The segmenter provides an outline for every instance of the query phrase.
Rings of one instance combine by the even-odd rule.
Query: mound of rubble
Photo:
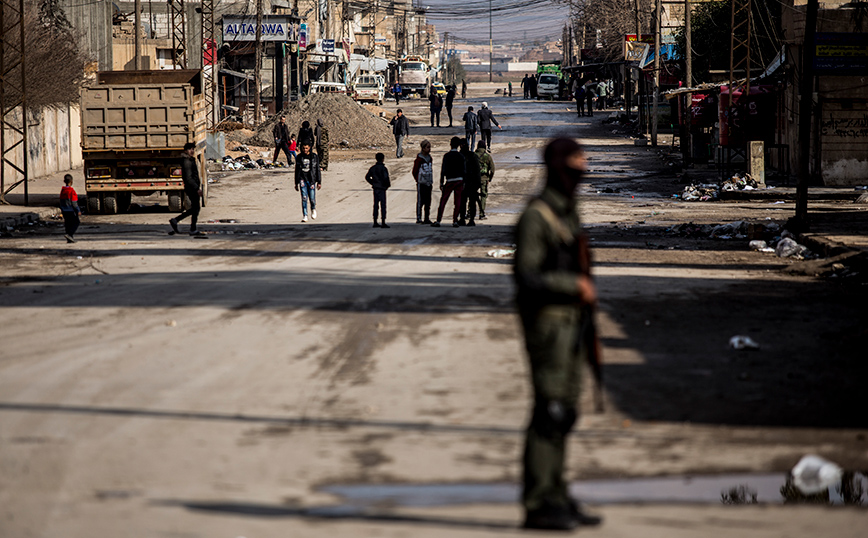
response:
[[[352,148],[389,147],[395,144],[391,129],[387,122],[373,114],[344,94],[326,93],[315,93],[291,104],[283,110],[290,133],[297,133],[303,121],[309,121],[313,129],[318,119],[322,119],[329,132],[330,145]],[[274,143],[271,131],[279,118],[279,114],[261,125],[255,134],[245,141],[247,145],[272,147]]]
[[[748,174],[736,174],[719,184],[693,184],[685,187],[682,193],[673,195],[673,198],[679,198],[684,201],[715,201],[719,199],[721,191],[745,191],[756,190],[762,188],[755,179]]]

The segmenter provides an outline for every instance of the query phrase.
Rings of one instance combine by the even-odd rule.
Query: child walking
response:
[[[70,174],[65,174],[64,179],[65,185],[61,188],[60,197],[60,207],[64,221],[65,231],[65,237],[68,243],[75,243],[74,235],[80,224],[81,211],[78,205],[78,199],[77,194],[72,185],[74,177]]]
[[[413,166],[412,173],[417,185],[416,224],[433,224],[430,220],[430,214],[431,198],[433,187],[433,159],[431,155],[431,143],[427,140],[423,140],[420,145],[421,151],[417,156]]]
[[[376,164],[371,167],[367,173],[365,179],[373,187],[373,198],[374,202],[373,209],[373,228],[391,228],[386,223],[386,191],[391,185],[388,170],[384,164],[385,157],[383,153],[377,153],[375,156]],[[378,215],[378,208],[382,218],[380,225],[377,221]]]

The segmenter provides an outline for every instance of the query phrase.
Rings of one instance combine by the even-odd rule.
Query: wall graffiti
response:
[[[821,132],[823,136],[833,136],[843,138],[868,138],[868,114],[863,114],[862,117],[834,118],[823,119],[821,123]]]

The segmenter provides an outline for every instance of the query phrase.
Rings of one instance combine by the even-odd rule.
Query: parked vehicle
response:
[[[382,105],[385,98],[385,78],[379,75],[362,75],[357,78],[353,88],[353,96],[355,100],[361,102],[368,101],[376,103],[378,105]]]
[[[192,142],[197,145],[196,152],[203,192],[203,206],[207,197],[207,179],[204,155],[206,131],[206,115],[201,70],[161,70],[157,71],[110,71],[97,73],[97,84],[83,89],[81,95],[81,139],[88,213],[114,214],[127,211],[133,196],[148,196],[158,192],[167,194],[170,212],[179,212],[187,203],[181,174],[182,152],[185,143]]]
[[[557,99],[559,96],[559,90],[560,80],[556,74],[543,74],[539,76],[537,88],[538,99],[546,98]]]
[[[398,82],[402,89],[402,95],[405,97],[412,93],[416,93],[422,98],[426,97],[429,84],[430,84],[429,67],[427,63],[420,57],[412,56],[407,56],[399,63],[399,69]]]
[[[437,82],[436,82],[432,84],[432,87],[436,93],[442,96],[445,96],[447,92],[445,87],[443,83]]]
[[[343,83],[327,82],[311,82],[309,86],[309,94],[320,93],[341,93],[349,95],[351,94],[348,90],[347,85]]]

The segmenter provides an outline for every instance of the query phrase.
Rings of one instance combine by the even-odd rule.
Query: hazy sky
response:
[[[494,43],[541,41],[560,38],[569,10],[567,5],[548,1],[503,13],[493,12],[492,23]],[[487,42],[489,38],[489,18],[487,8],[487,2],[478,0],[457,1],[453,0],[419,0],[419,5],[429,8],[428,21],[436,25],[437,33],[449,32],[457,36],[459,45],[463,40]],[[477,8],[483,13],[467,18],[455,18],[448,13],[459,11],[465,11]],[[519,2],[515,0],[492,0],[492,6],[517,6],[534,2]]]

